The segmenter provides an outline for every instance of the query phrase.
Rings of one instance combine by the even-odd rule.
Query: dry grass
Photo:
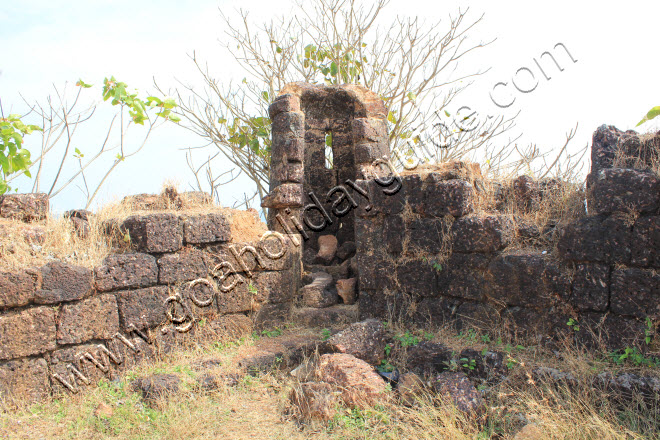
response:
[[[256,210],[242,211],[218,206],[209,199],[201,197],[197,194],[179,193],[172,187],[167,186],[159,195],[146,195],[130,196],[121,201],[104,206],[90,217],[86,234],[79,234],[71,221],[62,217],[49,216],[46,220],[27,224],[16,220],[0,219],[0,270],[9,271],[27,267],[38,267],[54,260],[59,260],[84,267],[93,268],[100,265],[104,258],[112,253],[123,252],[131,248],[121,241],[113,240],[112,234],[108,234],[108,225],[117,225],[130,216],[157,213],[175,213],[183,216],[216,212],[225,215],[231,224],[232,242],[243,242],[256,240],[267,230],[266,225],[260,220]]]
[[[405,407],[394,399],[381,405],[359,409],[339,408],[338,413],[330,422],[300,421],[290,415],[287,397],[296,380],[276,371],[255,376],[243,375],[237,386],[223,386],[211,393],[198,389],[196,377],[204,373],[232,374],[237,372],[236,357],[254,350],[255,337],[248,337],[238,342],[202,344],[135,368],[117,381],[102,380],[98,386],[78,395],[62,397],[54,402],[34,405],[18,411],[5,408],[0,414],[0,438],[87,439],[210,439],[219,438],[244,439],[510,439],[526,424],[534,424],[535,439],[628,439],[659,438],[660,407],[646,408],[630,404],[616,406],[610,403],[603,392],[592,390],[586,378],[606,366],[595,353],[582,352],[570,346],[563,347],[557,354],[541,347],[511,347],[516,341],[485,341],[485,333],[476,331],[457,334],[445,328],[434,331],[417,331],[389,324],[390,329],[401,340],[402,334],[415,335],[443,343],[455,350],[469,348],[507,351],[515,363],[508,380],[486,389],[487,414],[485,419],[468,418],[449,403],[429,394],[421,394],[413,407]],[[150,405],[146,404],[130,388],[130,379],[154,373],[172,373],[182,378],[182,387],[177,395]],[[578,377],[579,385],[570,389],[533,381],[530,372],[533,365],[545,365],[573,372]],[[211,370],[202,370],[198,366],[203,359],[214,359],[218,364]],[[97,414],[98,407],[110,409],[110,413]],[[405,359],[392,359],[399,364],[405,369]]]
[[[649,170],[660,176],[660,132],[658,133],[648,133],[624,138],[619,144],[614,156],[613,166],[620,168],[631,168],[636,169]]]

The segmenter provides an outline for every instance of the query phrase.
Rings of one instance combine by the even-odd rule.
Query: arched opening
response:
[[[325,134],[325,168],[329,170],[333,169],[334,160],[332,144],[333,140],[331,131],[326,131]]]

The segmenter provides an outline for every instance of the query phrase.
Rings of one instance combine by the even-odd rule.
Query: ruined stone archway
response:
[[[318,234],[334,234],[340,242],[354,241],[354,222],[352,214],[338,218],[332,215],[330,207],[339,196],[329,197],[328,192],[336,186],[368,176],[373,161],[389,154],[387,126],[387,109],[378,95],[361,86],[355,85],[328,86],[303,83],[291,83],[284,87],[269,109],[272,126],[272,141],[270,180],[270,194],[263,199],[262,206],[270,209],[268,221],[270,229],[287,233],[300,231],[304,224],[303,207],[310,203],[315,203],[312,193],[329,213],[330,220],[323,222],[321,210],[307,212],[307,218],[312,224],[325,225],[320,232],[305,228],[309,238],[307,245],[316,249]],[[332,139],[331,144],[333,162],[331,167],[326,166],[326,140],[329,135]],[[289,225],[289,231],[283,223],[284,219]]]

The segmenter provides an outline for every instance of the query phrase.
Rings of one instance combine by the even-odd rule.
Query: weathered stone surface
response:
[[[135,246],[138,251],[152,253],[174,252],[178,250],[182,247],[183,239],[183,234],[181,222],[177,215],[165,213],[158,213],[154,214],[132,216],[126,219],[119,228],[126,231],[130,234],[131,243]]]
[[[334,235],[322,235],[318,237],[319,250],[314,261],[323,264],[330,264],[334,258],[336,253],[338,244],[337,239]]]
[[[327,307],[338,303],[338,294],[334,289],[332,276],[324,272],[317,272],[313,274],[313,282],[301,288],[301,291],[305,305],[309,307]]]
[[[444,344],[424,341],[416,345],[412,346],[406,348],[407,365],[410,370],[422,376],[427,376],[439,373],[448,369],[452,358],[452,351]]]
[[[386,219],[386,238],[389,252],[396,253],[402,252],[403,238],[406,229],[409,237],[406,253],[416,255],[422,252],[429,254],[435,254],[441,251],[441,247],[443,235],[448,232],[446,224],[440,219],[419,219],[411,221],[404,231],[404,226],[399,217],[396,217],[394,221]]]
[[[286,112],[300,112],[300,98],[295,95],[287,93],[282,95],[278,96],[272,104],[271,103],[268,110],[269,112],[269,118],[272,120],[276,116],[281,113]]]
[[[398,264],[396,268],[396,274],[397,284],[401,290],[408,294],[412,294],[424,296],[433,296],[437,294],[436,273],[437,272],[430,261],[423,263],[416,261],[409,261],[409,262]],[[386,276],[385,274],[376,274],[381,277]]]
[[[626,263],[630,261],[632,244],[631,239],[631,228],[627,223],[626,219],[616,215],[608,216],[601,215],[587,217],[570,224],[561,230],[557,248],[560,256],[565,259],[580,261],[590,261],[608,263]]]
[[[644,318],[648,316],[660,316],[660,274],[653,270],[647,270],[635,268],[613,270],[611,285],[611,309],[616,313]]]
[[[159,274],[158,278],[159,284],[172,284],[184,281],[188,281],[206,277],[208,271],[203,252],[192,249],[188,249],[177,253],[165,255],[158,260]]]
[[[30,303],[34,297],[35,292],[40,286],[40,274],[37,270],[28,269],[15,272],[0,272],[0,309],[24,306]]]
[[[580,315],[578,322],[580,331],[574,332],[578,342],[589,348],[600,348],[604,345],[607,350],[616,350],[623,349],[627,347],[641,347],[646,345],[644,341],[646,326],[644,320],[623,316],[613,313],[606,314],[593,312],[585,312]]]
[[[35,297],[36,304],[53,304],[61,302],[81,299],[91,294],[93,287],[93,282],[92,271],[89,269],[60,262],[51,262],[42,267],[41,271],[42,275],[42,290],[38,291]]]
[[[178,393],[181,381],[179,377],[173,374],[157,374],[136,379],[131,384],[132,391],[140,392],[145,401],[153,403],[160,399],[169,397]]]
[[[298,281],[292,271],[268,271],[266,272],[259,272],[254,275],[251,281],[253,286],[256,290],[256,300],[260,302],[279,303],[286,302],[290,302],[294,300],[297,290]]]
[[[130,331],[132,325],[139,329],[151,328],[168,321],[167,312],[169,308],[164,302],[169,296],[167,287],[163,286],[154,287],[128,291],[122,291],[117,293],[117,300],[122,328],[126,331]]]
[[[254,326],[253,320],[244,314],[239,313],[220,316],[213,319],[209,320],[206,327],[200,331],[201,338],[208,338],[216,341],[225,339],[234,340],[252,334]]]
[[[634,226],[631,240],[632,244],[631,264],[635,265],[655,267],[660,267],[660,216],[639,217]]]
[[[317,327],[326,328],[326,327],[352,323],[358,320],[358,310],[357,305],[348,305],[341,304],[319,309],[320,308],[308,307],[300,308],[295,310],[294,321],[307,327]]]
[[[460,329],[475,327],[482,329],[489,329],[499,325],[501,323],[499,310],[492,305],[487,303],[471,302],[465,302],[456,307],[457,327]]]
[[[448,260],[440,265],[440,269],[436,270],[437,284],[437,293],[462,298],[478,300],[482,300],[485,294],[490,289],[486,279],[488,267],[492,257],[486,254],[468,254],[452,253]]]
[[[28,403],[44,399],[49,396],[50,392],[47,364],[43,358],[29,358],[23,359],[13,360],[0,365],[0,398],[7,399],[7,402],[12,401],[16,403]]]
[[[573,282],[571,296],[571,303],[579,310],[605,311],[609,303],[609,282],[610,268],[606,265],[594,263],[577,264]]]
[[[81,388],[95,384],[102,378],[112,378],[117,370],[118,364],[111,360],[104,351],[99,349],[99,345],[95,344],[85,344],[56,350],[48,356],[48,360],[53,388],[53,394],[58,395],[64,393],[76,393]],[[100,365],[95,365],[88,357],[88,355],[94,358]]]
[[[191,216],[185,219],[183,225],[183,237],[185,243],[194,244],[200,244],[229,241],[231,238],[231,230],[230,225],[224,215],[217,213],[210,213]]]
[[[338,258],[342,261],[346,260],[354,256],[356,251],[356,244],[352,241],[348,241],[339,246],[336,254]]]
[[[353,139],[356,144],[364,141],[379,142],[377,143],[387,142],[387,124],[385,120],[374,118],[355,118],[352,122],[352,133]]]
[[[492,285],[492,294],[495,299],[503,301],[509,305],[542,308],[551,305],[555,300],[556,294],[565,298],[570,287],[568,276],[564,276],[559,268],[548,256],[537,253],[516,252],[495,257],[489,265],[489,274]]]
[[[232,288],[226,291],[219,290],[216,295],[217,301],[218,312],[222,314],[227,313],[233,313],[244,312],[258,309],[257,302],[258,289],[255,288],[252,279],[243,278],[243,281],[238,283]],[[228,286],[232,285],[229,283],[224,283]]]
[[[317,371],[317,376],[321,381],[340,387],[342,399],[346,405],[358,407],[370,406],[387,399],[386,384],[369,364],[349,354],[341,353],[337,354],[325,354],[321,356]]]
[[[415,402],[418,396],[419,396],[424,392],[425,386],[421,378],[416,374],[412,372],[408,372],[401,375],[396,389],[397,389],[401,402],[407,406],[412,406]]]
[[[648,401],[652,402],[657,399],[660,392],[660,378],[649,376],[642,376],[628,372],[615,375],[609,372],[599,373],[594,380],[594,385],[612,392],[617,399],[631,400],[641,397]]]
[[[421,326],[441,326],[446,324],[455,317],[458,308],[461,300],[439,296],[437,297],[427,297],[423,298],[417,303],[415,311],[412,317],[414,322]]]
[[[479,416],[485,413],[486,407],[483,399],[464,373],[444,372],[437,376],[433,384],[434,390],[442,397],[448,399],[456,405],[457,409],[471,416]]]
[[[364,321],[352,324],[352,325],[328,339],[328,343],[340,353],[347,353],[352,355],[373,365],[378,365],[385,357],[386,333],[382,324],[379,320],[373,319],[369,319]]]
[[[640,213],[656,213],[660,207],[660,177],[650,171],[643,171],[631,169],[611,168],[601,170],[596,173],[590,174],[588,196],[588,206],[591,213],[599,214],[620,211],[625,212],[632,211]]]
[[[272,120],[272,131],[280,133],[290,133],[297,137],[302,137],[304,133],[305,114],[301,112],[293,111],[283,112],[276,114]]]
[[[514,231],[513,223],[509,217],[501,215],[489,215],[484,217],[475,215],[460,218],[455,221],[452,226],[452,248],[453,252],[464,252],[468,253],[477,252],[484,252],[482,253],[494,252],[502,249],[511,243]]]
[[[323,421],[329,421],[337,414],[338,398],[336,390],[329,384],[316,382],[308,382],[299,384],[293,387],[289,396],[289,400],[294,407],[299,418],[305,420],[313,419]]]
[[[39,354],[55,348],[56,344],[56,332],[55,311],[49,307],[35,307],[16,313],[0,316],[0,360],[9,359]]]
[[[284,208],[288,207],[293,208],[298,207],[302,207],[304,199],[302,189],[302,185],[297,183],[285,183],[276,187],[266,196],[262,200],[261,206],[265,208]]]
[[[108,256],[104,261],[102,266],[95,269],[96,286],[98,290],[102,292],[130,288],[147,287],[156,284],[158,280],[158,267],[155,259],[152,255],[137,253],[129,254],[117,254]]]
[[[612,126],[608,126],[604,124],[597,128],[592,137],[591,158],[592,167],[591,172],[593,173],[605,168],[611,168],[614,159],[619,138],[625,133]],[[634,134],[634,131],[630,131],[626,133]]]
[[[458,217],[469,214],[473,210],[472,201],[474,190],[471,184],[463,180],[441,180],[439,176],[431,172],[425,182],[426,186],[424,194],[423,212],[429,216],[443,216],[449,214]]]
[[[27,222],[45,219],[49,211],[49,199],[47,194],[43,193],[27,193],[25,194],[7,194],[0,196],[0,217],[16,219]]]
[[[114,295],[109,294],[94,297],[75,303],[63,305],[58,321],[57,339],[59,344],[73,344],[95,339],[110,339],[119,329],[119,318],[117,308],[117,303]]]
[[[343,305],[344,304],[350,305],[355,303],[357,295],[356,286],[357,278],[351,278],[347,279],[341,279],[337,281],[335,285],[337,290],[338,295],[342,298]]]

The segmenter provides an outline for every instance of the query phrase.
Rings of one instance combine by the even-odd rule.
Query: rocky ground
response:
[[[57,401],[16,411],[7,406],[0,416],[0,438],[324,438],[653,438],[657,438],[660,427],[660,373],[657,365],[617,364],[567,348],[563,350],[516,346],[491,340],[489,335],[472,332],[457,335],[400,328],[375,320],[368,320],[337,328],[315,329],[292,328],[264,331],[238,342],[210,344],[131,370],[125,377],[106,382],[75,396],[61,396]]]

